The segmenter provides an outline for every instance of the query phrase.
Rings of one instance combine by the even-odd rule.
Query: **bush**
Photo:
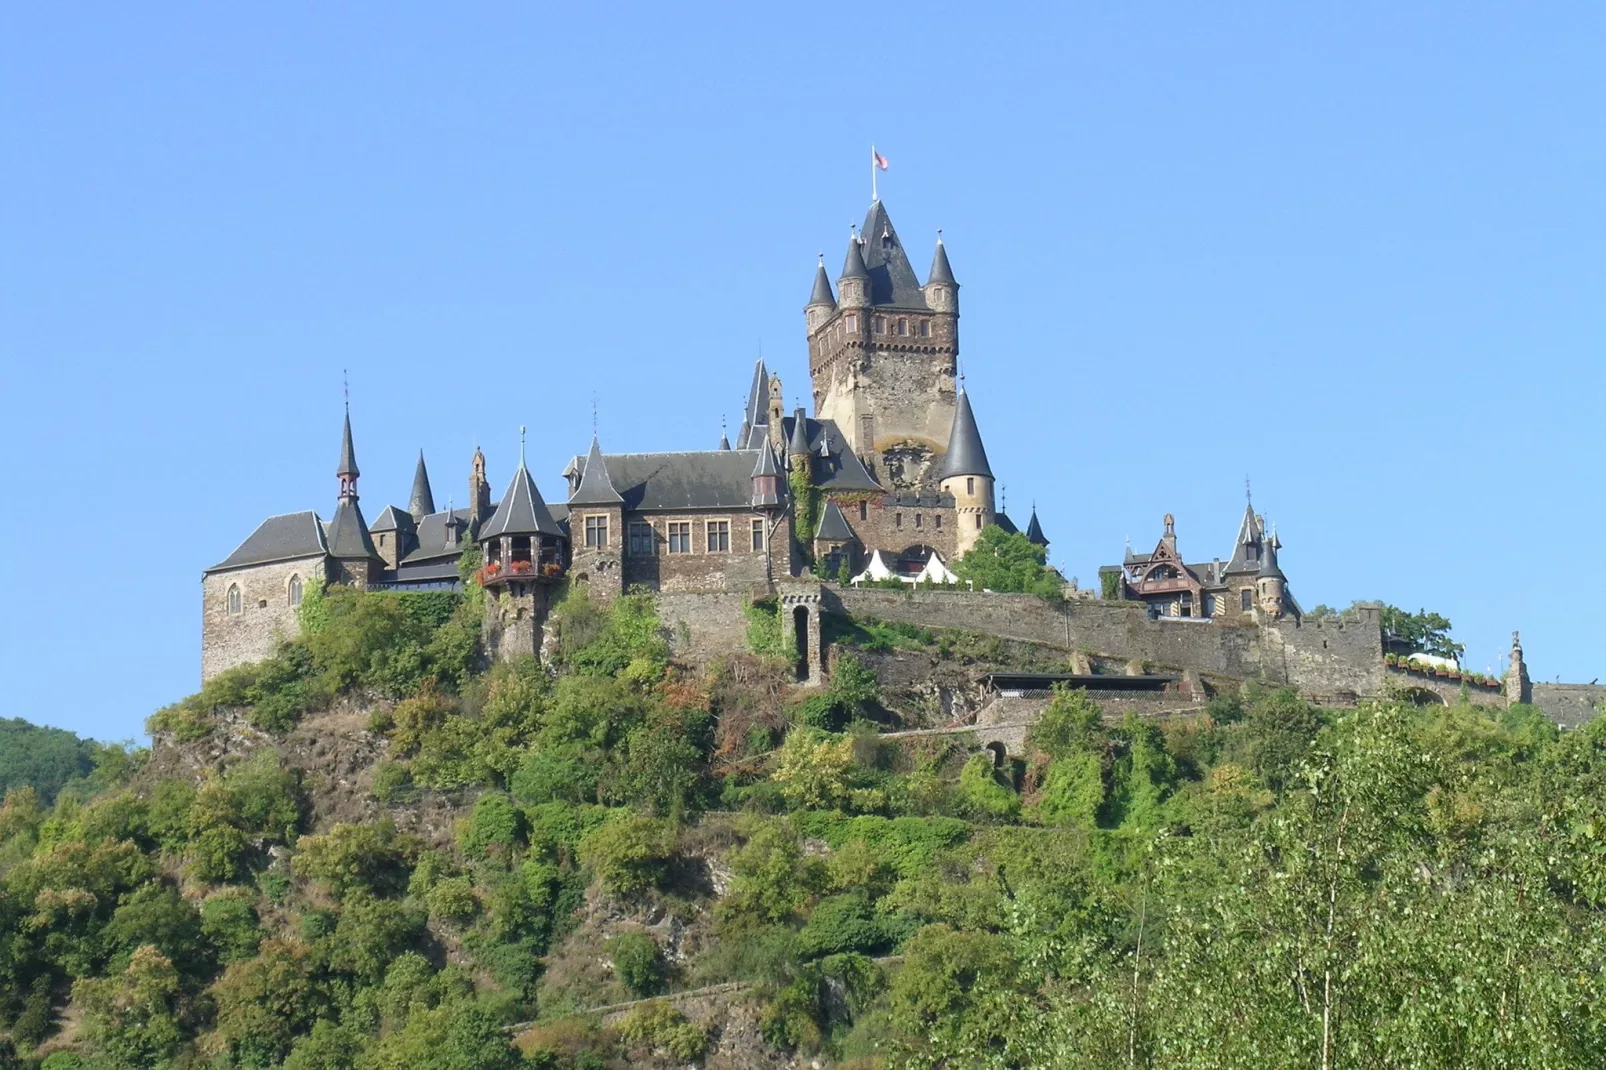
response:
[[[370,825],[337,824],[327,834],[301,836],[291,864],[295,875],[321,882],[338,898],[354,890],[365,890],[382,894],[401,891],[406,885],[412,862],[418,852],[417,840],[398,832],[389,817]]]
[[[256,954],[261,938],[257,912],[250,892],[242,888],[229,888],[214,894],[203,901],[200,909],[201,929],[216,951],[220,961],[226,964],[245,960]]]
[[[817,904],[800,934],[800,949],[805,956],[816,957],[848,952],[878,953],[888,948],[892,942],[886,926],[876,915],[867,895],[861,888],[824,899]]]
[[[686,1020],[683,1015],[666,1002],[656,1001],[632,1011],[621,1020],[617,1028],[621,1037],[630,1044],[644,1044],[655,1050],[662,1050],[672,1058],[682,1061],[699,1061],[708,1047],[708,1036],[703,1028]]]
[[[673,830],[667,822],[633,814],[628,814],[614,818],[588,834],[579,844],[579,856],[582,863],[595,874],[609,893],[625,898],[634,897],[656,885],[661,875],[663,863],[673,857]]]
[[[606,945],[616,976],[635,997],[642,998],[655,994],[662,988],[667,976],[667,966],[658,942],[645,933],[625,933],[610,939]]]
[[[507,854],[522,842],[524,827],[523,815],[503,793],[488,792],[481,795],[476,802],[472,815],[460,828],[458,838],[461,849],[470,857],[484,857],[490,853]]]
[[[1011,819],[1018,816],[1021,802],[1011,787],[1001,779],[994,767],[993,756],[989,753],[980,753],[968,760],[961,773],[959,787],[961,796],[975,813],[998,819]]]

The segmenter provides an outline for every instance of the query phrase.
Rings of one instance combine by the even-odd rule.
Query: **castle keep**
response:
[[[818,682],[830,663],[818,644],[820,612],[854,612],[932,626],[977,629],[1119,664],[1168,667],[1195,698],[1217,685],[1254,677],[1338,702],[1381,694],[1390,685],[1378,613],[1364,610],[1343,620],[1306,621],[1278,559],[1282,541],[1249,504],[1226,560],[1186,561],[1170,514],[1155,548],[1100,569],[1100,599],[1071,587],[1058,608],[1029,597],[952,589],[918,594],[856,589],[864,579],[953,582],[946,565],[966,555],[986,529],[1021,530],[995,503],[995,480],[975,407],[959,373],[959,286],[940,233],[922,283],[884,205],[877,199],[851,239],[835,284],[820,262],[804,310],[813,413],[784,407],[782,380],[756,362],[739,431],[709,450],[608,454],[597,435],[562,468],[564,501],[546,502],[522,455],[500,497],[494,497],[485,455],[477,448],[470,461],[467,506],[439,510],[422,453],[405,506],[387,505],[370,525],[360,505],[357,454],[349,410],[342,429],[331,519],[310,510],[265,519],[231,554],[202,573],[202,677],[268,656],[300,627],[297,609],[309,590],[332,584],[393,591],[458,588],[463,550],[477,546],[483,563],[474,579],[489,593],[483,640],[492,656],[540,653],[551,592],[565,582],[606,601],[636,586],[653,591],[682,648],[712,652],[743,643],[746,605],[775,598],[800,656],[799,680]],[[1603,696],[1588,687],[1551,695],[1577,721]],[[1514,647],[1511,701],[1539,700]],[[1040,548],[1049,545],[1034,508],[1024,535]]]

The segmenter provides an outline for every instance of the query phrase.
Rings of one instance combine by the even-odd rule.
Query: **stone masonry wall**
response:
[[[1534,682],[1532,686],[1533,705],[1537,706],[1554,721],[1565,728],[1575,728],[1595,718],[1602,703],[1606,703],[1606,685],[1546,683]]]
[[[300,576],[305,594],[324,581],[324,557],[320,555],[287,561],[208,574],[202,579],[202,656],[201,677],[203,683],[229,668],[270,657],[280,639],[294,639],[299,633],[299,616],[289,601],[289,586],[292,576]],[[241,590],[241,612],[236,615],[228,612],[228,589],[237,585]]]
[[[1269,682],[1289,684],[1311,698],[1342,701],[1382,694],[1383,670],[1380,622],[1376,610],[1363,611],[1358,621],[1296,624],[1290,621],[1242,625],[1205,621],[1149,620],[1142,606],[1099,602],[1051,604],[1033,596],[953,591],[896,591],[831,587],[827,590],[827,611],[986,633],[1122,659],[1240,679],[1262,677]]]
[[[727,653],[745,651],[747,622],[745,608],[749,600],[746,592],[664,592],[657,596],[657,609],[662,623],[668,633],[671,649],[676,656],[692,661],[702,661]]]
[[[631,523],[651,523],[658,552],[651,556],[628,554],[629,541],[622,562],[625,589],[640,584],[661,592],[694,591],[749,591],[754,587],[771,581],[770,550],[776,554],[775,576],[786,576],[791,542],[786,527],[774,528],[769,518],[753,512],[736,513],[689,513],[683,516],[656,514],[650,517],[630,516],[625,517],[626,541]],[[690,523],[691,552],[668,553],[667,524],[675,522]],[[730,526],[729,552],[707,550],[707,520],[726,521]],[[763,520],[767,534],[765,551],[751,550],[751,525],[754,520]]]
[[[912,496],[877,496],[865,499],[856,496],[838,501],[839,507],[865,549],[865,561],[870,550],[881,549],[887,565],[892,566],[898,555],[911,546],[926,545],[937,550],[945,562],[951,564],[955,557],[957,515],[952,505],[940,506],[936,495],[921,496],[918,505]],[[859,507],[863,500],[863,518]]]

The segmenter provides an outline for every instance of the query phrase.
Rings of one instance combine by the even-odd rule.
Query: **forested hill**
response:
[[[796,689],[773,607],[754,606],[749,646],[699,669],[672,661],[649,595],[597,606],[576,594],[555,610],[552,662],[480,663],[481,593],[405,596],[336,590],[303,606],[304,636],[266,663],[232,671],[152,718],[153,753],[80,755],[28,787],[9,763],[0,840],[0,1068],[280,1067],[302,1070],[472,1070],[634,1067],[1596,1067],[1606,1046],[1606,718],[1562,735],[1532,709],[1417,708],[1386,702],[1330,711],[1254,686],[1181,718],[1109,721],[1080,691],[1058,694],[1031,734],[1027,757],[997,766],[963,731],[888,738],[887,730],[948,723],[932,687],[889,671],[924,657],[949,679],[1029,654],[979,636],[837,620],[836,670],[825,690]],[[43,738],[11,725],[0,743]]]

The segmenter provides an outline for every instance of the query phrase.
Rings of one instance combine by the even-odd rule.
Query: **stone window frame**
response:
[[[914,515],[914,530],[923,530],[923,514],[917,511]]]
[[[648,557],[657,555],[658,538],[656,529],[650,522],[633,521],[628,524],[628,551],[631,556]]]
[[[299,573],[291,573],[286,582],[286,592],[287,604],[292,608],[298,607],[304,599],[304,582]]]
[[[1241,612],[1250,612],[1253,607],[1254,594],[1252,588],[1242,588],[1240,592]]]
[[[919,337],[924,338],[929,337],[930,322],[926,320],[921,320],[919,323]]]
[[[857,332],[857,314],[850,312],[845,315],[844,320],[845,329],[849,332]]]
[[[731,553],[730,526],[729,518],[711,519],[704,520],[705,538],[705,545],[707,553]]]
[[[861,522],[868,521],[868,501],[862,498],[858,503],[858,517]]]
[[[666,522],[666,553],[673,555],[686,555],[694,552],[691,540],[692,521],[672,521]]]
[[[751,551],[759,554],[765,550],[766,540],[765,521],[761,519],[752,519],[750,524],[751,538]]]
[[[886,317],[878,315],[874,317],[874,334],[879,336],[886,334]]]
[[[903,526],[903,514],[900,512],[894,512],[894,529],[901,531]]]
[[[583,517],[584,524],[583,529],[584,546],[588,549],[606,549],[608,545],[608,517],[604,514],[588,514]]]
[[[975,493],[975,477],[971,476],[966,476],[966,492],[967,496],[973,496]]]
[[[904,337],[908,335],[908,321],[906,317],[900,317],[896,320],[894,334],[899,337]]]
[[[225,601],[226,612],[233,617],[243,615],[244,605],[243,592],[238,582],[231,582],[226,590]]]
[[[939,512],[934,514],[934,526],[935,530],[942,530],[943,526],[943,515]]]

